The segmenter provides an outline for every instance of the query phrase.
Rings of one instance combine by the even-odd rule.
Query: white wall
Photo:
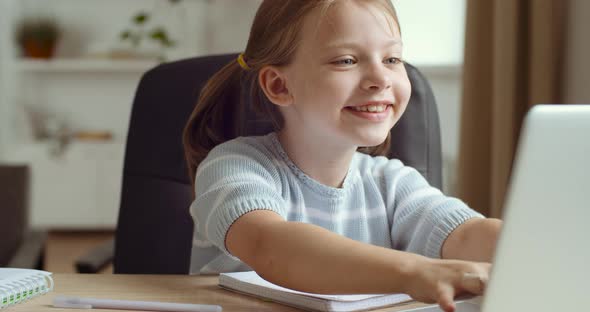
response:
[[[462,69],[464,44],[466,0],[391,0],[397,11],[401,26],[404,45],[404,58],[409,62],[415,65],[423,72],[430,82],[438,104],[441,127],[441,133],[443,160],[443,178],[444,192],[451,195],[455,192],[456,163],[458,155],[461,98],[462,90]]]
[[[5,89],[4,84],[6,77],[5,77],[8,72],[6,68],[5,53],[4,49],[0,49],[0,159],[2,159],[3,151],[3,147],[6,143],[7,137],[7,131],[5,125],[2,124],[2,117],[7,115],[5,102],[7,102]],[[6,45],[6,40],[3,32],[0,32],[0,47]],[[5,21],[0,14],[0,28],[6,27]],[[3,7],[4,3],[0,1],[0,11],[7,10]]]
[[[588,30],[590,30],[590,1],[584,0],[571,0],[570,3],[568,22],[567,26],[569,30],[567,35],[566,42],[565,65],[563,83],[564,103],[590,104],[590,60],[588,57],[590,54],[590,42],[588,34]]]
[[[437,68],[438,67],[419,67],[430,83],[437,102],[440,122],[443,165],[443,192],[450,195],[455,195],[456,173],[456,164],[458,156],[460,121],[460,114],[462,91],[462,67],[460,65]]]
[[[0,32],[0,159],[2,159],[5,152],[5,147],[9,139],[10,128],[8,126],[6,122],[7,116],[10,116],[8,104],[10,100],[9,91],[10,71],[9,69],[12,50],[9,47],[11,46],[9,33],[11,33],[10,19],[8,17],[9,12],[13,12],[12,3],[6,0],[0,0],[0,29],[5,30]]]
[[[391,0],[397,11],[400,23],[404,45],[404,58],[410,62],[422,65],[459,65],[463,63],[464,38],[466,4],[465,0]]]

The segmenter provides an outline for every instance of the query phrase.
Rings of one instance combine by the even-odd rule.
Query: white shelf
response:
[[[50,154],[50,143],[46,141],[39,141],[20,144],[11,148],[9,157],[3,162],[14,164],[26,164],[31,168],[32,176],[30,183],[31,192],[30,197],[30,205],[29,226],[36,228],[84,229],[112,229],[116,227],[123,172],[125,143],[120,139],[110,141],[74,141],[68,145],[63,154],[57,157]]]
[[[63,72],[61,73],[74,72],[120,72],[141,73],[146,71],[157,65],[159,61],[153,60],[119,60],[97,59],[77,59],[73,58],[71,59],[34,60],[32,59],[21,59],[16,61],[16,66],[20,71],[27,72],[48,73]]]

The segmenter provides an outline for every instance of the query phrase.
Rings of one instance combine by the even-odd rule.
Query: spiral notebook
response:
[[[54,283],[50,272],[30,269],[4,268],[0,268],[0,309],[22,302],[46,293],[53,290]]]
[[[246,272],[222,273],[219,278],[219,286],[232,291],[245,294],[311,311],[345,312],[358,311],[365,311],[390,306],[411,302],[413,298],[404,294],[350,295],[324,295],[301,292],[281,287],[271,283],[263,279],[253,271]]]

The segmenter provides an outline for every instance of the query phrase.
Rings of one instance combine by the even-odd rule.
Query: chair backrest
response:
[[[0,165],[0,244],[0,267],[7,266],[11,261],[19,248],[23,242],[28,223],[28,213],[29,171],[29,167],[25,165]]]
[[[236,54],[221,55],[193,58],[160,65],[144,74],[137,89],[131,115],[125,155],[121,201],[115,240],[114,273],[163,274],[185,274],[189,272],[193,225],[188,208],[192,200],[192,192],[184,157],[182,142],[182,131],[194,107],[200,90],[207,80],[220,68],[236,58]],[[429,83],[415,67],[406,64],[412,88],[412,95],[407,110],[392,131],[392,140],[390,158],[397,158],[420,171],[433,186],[442,188],[440,132],[437,107]],[[231,129],[237,135],[257,135],[267,133],[272,130],[270,120],[260,119],[247,104],[244,112],[228,111],[228,118],[240,118],[238,129]],[[224,101],[238,101],[240,86],[236,86]]]

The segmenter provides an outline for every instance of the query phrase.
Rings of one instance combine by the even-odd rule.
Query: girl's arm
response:
[[[487,219],[473,218],[460,225],[450,234],[443,244],[441,257],[445,259],[457,259],[473,261],[488,262],[492,262],[493,257],[500,231],[502,224],[502,220],[489,218]]]
[[[489,264],[461,261],[433,260],[419,255],[371,245],[352,240],[311,224],[286,221],[275,212],[263,210],[256,210],[243,215],[230,228],[226,237],[226,245],[229,251],[250,266],[262,277],[276,284],[301,291],[317,293],[406,293],[418,300],[426,302],[438,302],[445,311],[453,311],[453,296],[466,291],[480,295],[483,290],[483,282],[489,274]],[[470,274],[478,278],[465,278],[466,272]]]
[[[405,253],[359,242],[339,235],[315,225],[297,222],[288,222],[274,212],[259,210],[247,214],[238,219],[231,227],[227,235],[226,246],[230,252],[249,265],[264,278],[274,283],[302,291],[318,293],[359,293],[402,292],[406,281],[413,275],[419,262],[425,262],[425,258],[415,254]]]

